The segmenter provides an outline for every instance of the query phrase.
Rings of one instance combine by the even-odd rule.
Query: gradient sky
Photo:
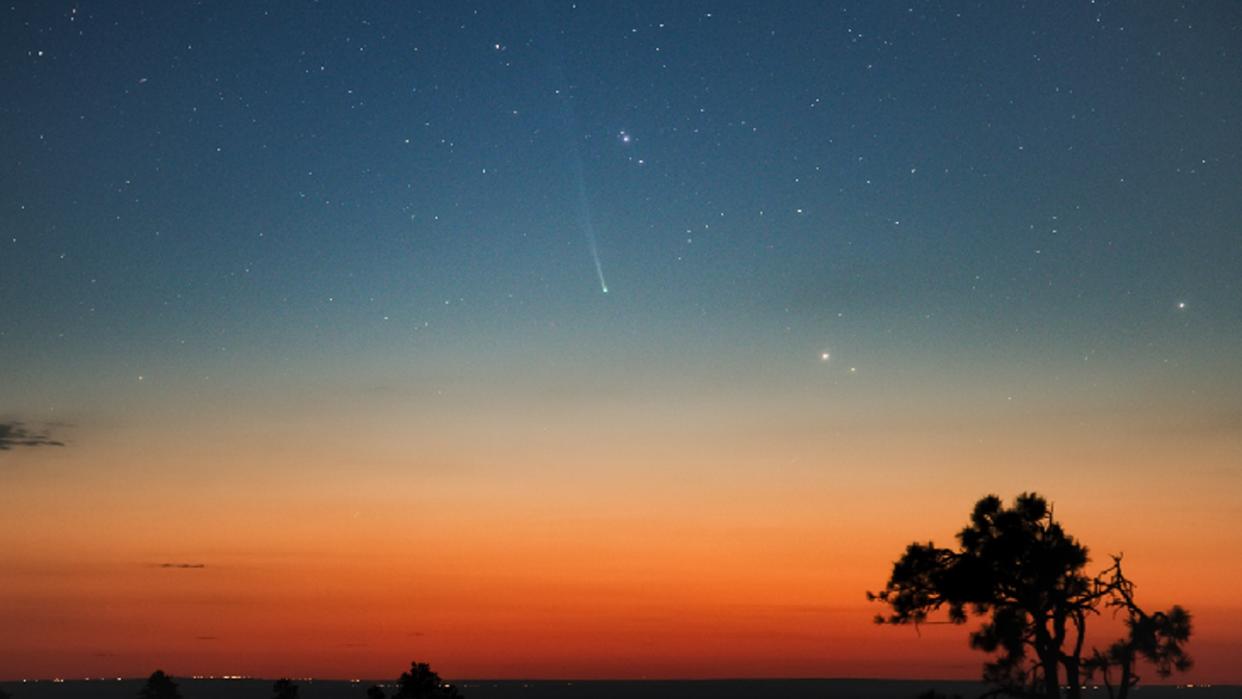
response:
[[[170,673],[391,677],[418,657],[449,677],[978,676],[980,661],[960,627],[875,628],[863,591],[881,587],[904,544],[916,539],[948,544],[978,496],[1039,490],[1097,558],[1123,551],[1145,605],[1185,604],[1197,617],[1192,682],[1242,681],[1242,557],[1242,5],[1232,2],[877,3],[547,2],[308,3],[10,2],[0,13],[0,589],[0,678]]]

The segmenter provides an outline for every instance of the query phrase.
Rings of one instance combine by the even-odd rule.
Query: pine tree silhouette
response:
[[[157,670],[151,674],[138,694],[139,699],[182,699],[177,684],[161,670]]]

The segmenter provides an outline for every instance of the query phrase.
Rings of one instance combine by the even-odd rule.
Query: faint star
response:
[[[830,353],[826,351],[820,353],[820,361],[825,362],[829,361],[830,357]]]

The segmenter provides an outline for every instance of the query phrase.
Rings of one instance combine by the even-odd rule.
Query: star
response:
[[[826,351],[820,352],[820,361],[825,362],[829,361],[830,357],[830,353]]]

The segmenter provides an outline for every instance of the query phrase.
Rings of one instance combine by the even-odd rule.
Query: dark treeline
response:
[[[393,693],[389,695],[381,685],[371,685],[365,689],[365,699],[444,699],[461,699],[461,694],[455,686],[445,681],[425,663],[412,662],[409,670],[402,673],[396,681]],[[157,670],[151,674],[138,692],[139,699],[183,699],[178,684],[162,670]],[[272,699],[299,699],[300,686],[290,678],[281,678],[272,684]],[[9,699],[1,689],[0,699]]]
[[[471,699],[771,699],[914,699],[932,689],[943,697],[959,696],[972,699],[992,690],[981,681],[801,679],[722,680],[461,680],[453,681],[459,692]],[[0,682],[0,688],[11,694],[13,699],[133,699],[146,679],[49,682]],[[273,694],[273,679],[236,680],[176,678],[184,699],[269,699]],[[1223,685],[1187,688],[1172,685],[1145,683],[1134,699],[1238,699],[1242,694],[1242,687]],[[294,680],[299,687],[298,699],[365,699],[372,682],[318,679]],[[1109,699],[1103,686],[1083,691],[1083,699]],[[394,696],[397,683],[393,680],[376,680],[388,698]]]

